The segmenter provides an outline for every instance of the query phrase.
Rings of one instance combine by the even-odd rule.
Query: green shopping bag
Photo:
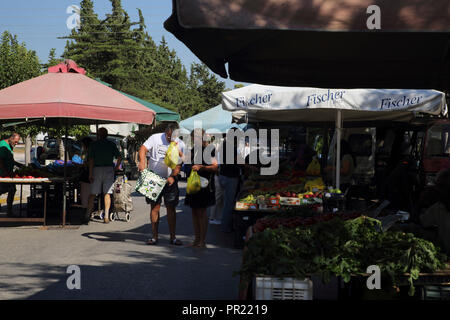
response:
[[[187,188],[186,190],[187,194],[193,194],[198,193],[201,189],[201,182],[200,177],[197,172],[192,170],[190,175],[187,181]]]
[[[179,152],[178,147],[176,142],[171,142],[169,146],[164,159],[164,163],[170,168],[173,170],[178,165],[179,159]]]
[[[153,201],[156,201],[161,193],[165,185],[167,180],[161,177],[148,169],[144,169],[139,176],[136,185],[136,191]]]

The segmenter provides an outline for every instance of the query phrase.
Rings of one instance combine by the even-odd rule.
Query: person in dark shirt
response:
[[[398,164],[389,176],[387,180],[386,187],[386,194],[387,200],[391,201],[390,207],[393,209],[402,210],[410,212],[412,211],[412,182],[410,178],[408,173],[408,169],[410,164],[410,160],[408,157],[404,157]]]
[[[99,139],[96,141],[91,143],[88,150],[89,168],[90,196],[88,202],[88,207],[85,218],[90,217],[93,211],[95,196],[103,192],[104,196],[105,211],[104,216],[104,223],[110,223],[109,212],[111,204],[111,199],[110,195],[113,193],[114,179],[115,171],[119,170],[122,159],[122,157],[115,143],[107,139],[108,135],[108,132],[106,128],[100,128],[98,132]],[[114,158],[117,158],[117,164],[113,163]]]
[[[223,141],[219,149],[219,182],[221,187],[224,191],[224,205],[222,211],[222,219],[221,228],[222,232],[229,233],[233,231],[232,224],[232,214],[235,204],[235,200],[240,177],[241,173],[241,169],[238,163],[238,152],[237,147],[238,145],[236,136],[234,139],[233,147],[230,149],[227,143],[227,139],[231,137],[228,133],[227,136]],[[234,154],[231,158],[226,156],[230,154]],[[231,161],[227,161],[227,158],[230,158]]]
[[[312,148],[307,145],[305,139],[301,140],[295,141],[293,146],[295,151],[296,152],[292,155],[290,160],[292,161],[296,170],[305,171],[313,159],[315,152]]]

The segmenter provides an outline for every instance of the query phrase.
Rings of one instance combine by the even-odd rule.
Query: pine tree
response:
[[[81,4],[80,20],[81,25],[79,30],[73,30],[71,34],[64,38],[69,39],[63,57],[72,59],[87,70],[89,76],[98,78],[111,84],[113,88],[141,98],[177,112],[184,118],[188,117],[218,104],[220,100],[220,93],[225,87],[224,83],[217,80],[204,65],[192,65],[190,76],[175,51],[170,49],[164,36],[158,46],[146,30],[145,22],[142,11],[138,9],[139,18],[138,22],[131,22],[129,16],[122,6],[120,0],[111,0],[112,10],[103,21],[95,14],[92,0],[83,0]]]
[[[107,53],[103,50],[102,45],[106,40],[106,29],[94,11],[93,1],[89,0],[83,0],[80,5],[80,27],[78,30],[74,29],[71,31],[71,35],[65,37],[61,37],[61,39],[68,39],[64,52],[62,56],[64,58],[73,60],[80,66],[86,69],[89,75],[95,75],[105,67],[105,62],[107,58]]]
[[[56,49],[54,48],[52,48],[49,53],[48,62],[43,65],[45,71],[46,70],[50,67],[53,66],[54,66],[64,61],[64,59],[58,58],[56,58]]]

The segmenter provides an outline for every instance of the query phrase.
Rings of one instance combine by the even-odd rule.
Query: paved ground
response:
[[[77,229],[62,229],[39,230],[37,226],[0,226],[0,299],[237,299],[239,277],[233,277],[231,273],[239,269],[243,251],[232,248],[232,235],[220,233],[218,226],[212,225],[208,231],[208,249],[169,246],[168,229],[164,208],[161,213],[159,246],[147,246],[144,242],[150,233],[149,208],[142,196],[134,195],[134,209],[131,222],[116,221],[107,225],[99,222],[92,222],[88,225],[82,225]],[[186,243],[193,240],[192,220],[189,210],[180,205],[177,211],[177,237]],[[78,265],[81,270],[81,290],[68,290],[66,284],[69,276],[66,272],[69,265]],[[74,225],[78,219],[75,215],[70,219]],[[183,195],[185,185],[181,183]]]

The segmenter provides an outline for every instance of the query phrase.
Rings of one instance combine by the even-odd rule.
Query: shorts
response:
[[[14,183],[3,183],[1,184],[0,185],[0,194],[8,193],[12,192],[15,193],[16,191],[16,187]]]
[[[97,195],[101,193],[106,194],[112,194],[115,180],[114,177],[114,170],[112,166],[105,167],[93,167],[93,175],[94,181],[91,183],[90,190],[91,195]]]
[[[179,201],[179,195],[178,180],[179,179],[175,178],[175,181],[170,187],[167,183],[164,187],[161,193],[158,197],[156,201],[153,201],[148,198],[146,198],[146,200],[147,204],[156,205],[158,205],[162,203],[162,199],[164,196],[164,205],[166,206],[170,206],[175,207],[178,205]]]

